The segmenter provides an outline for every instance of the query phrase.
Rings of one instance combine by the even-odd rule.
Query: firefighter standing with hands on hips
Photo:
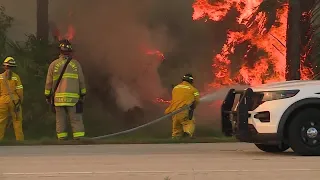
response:
[[[20,79],[19,75],[13,72],[11,68],[16,67],[16,63],[13,57],[8,57],[4,60],[3,65],[5,72],[0,75],[0,140],[3,140],[8,121],[8,115],[11,115],[12,122],[15,134],[16,140],[19,141],[24,141],[24,135],[22,125],[22,110],[21,105],[23,101],[23,86]]]
[[[192,104],[189,110],[186,110],[172,116],[172,138],[175,139],[179,139],[182,137],[193,137],[193,136],[195,129],[195,119],[193,115],[193,112],[199,102],[199,92],[193,85],[193,78],[192,74],[188,73],[189,74],[184,75],[182,79],[182,82],[174,87],[172,91],[172,98],[171,102],[169,106],[165,111],[165,114],[168,114],[177,110],[186,105],[188,105]]]
[[[46,79],[45,90],[45,94],[47,102],[51,105],[53,111],[56,115],[56,126],[57,138],[60,140],[65,140],[68,138],[67,127],[68,116],[71,123],[73,134],[73,139],[77,140],[85,136],[85,130],[82,118],[84,96],[86,95],[86,90],[84,76],[81,65],[77,60],[72,57],[72,53],[73,51],[71,43],[67,40],[61,40],[59,47],[60,51],[60,55],[58,59],[54,60],[49,66],[47,75]]]

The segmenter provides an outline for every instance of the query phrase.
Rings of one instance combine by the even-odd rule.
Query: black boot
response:
[[[183,138],[186,139],[193,139],[195,138],[188,133],[186,132],[183,133]]]
[[[67,141],[68,138],[66,137],[62,137],[64,138],[58,138],[58,141]]]

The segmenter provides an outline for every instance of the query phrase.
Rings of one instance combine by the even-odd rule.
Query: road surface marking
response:
[[[228,170],[188,170],[168,171],[82,171],[76,172],[78,171],[70,172],[39,172],[19,173],[3,173],[1,174],[6,176],[13,175],[54,175],[81,174],[115,174],[119,173],[123,174],[127,173],[131,174],[144,173],[153,173],[151,174],[158,173],[201,173],[228,172],[268,172],[272,171],[274,172],[279,171],[277,172],[286,171],[320,171],[320,169],[274,169],[254,170],[245,170],[235,169],[232,169]]]

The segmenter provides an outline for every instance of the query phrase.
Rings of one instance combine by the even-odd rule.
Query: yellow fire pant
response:
[[[15,134],[16,140],[21,141],[25,140],[24,139],[24,135],[22,127],[22,109],[20,105],[20,111],[18,112],[14,112],[14,107],[13,103],[0,103],[0,139],[1,141],[4,137],[5,132],[8,121],[8,116],[10,113],[11,117],[13,126]]]
[[[195,129],[195,119],[193,116],[192,120],[189,120],[188,118],[188,114],[187,112],[183,112],[177,114],[172,117],[172,138],[179,138],[183,136],[183,133],[187,133],[191,138],[193,136]]]

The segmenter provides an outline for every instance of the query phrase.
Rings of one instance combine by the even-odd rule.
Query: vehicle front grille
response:
[[[251,112],[253,110],[255,109],[261,104],[264,102],[262,100],[264,95],[263,94],[258,92],[254,92],[252,98],[252,102],[248,108]]]

